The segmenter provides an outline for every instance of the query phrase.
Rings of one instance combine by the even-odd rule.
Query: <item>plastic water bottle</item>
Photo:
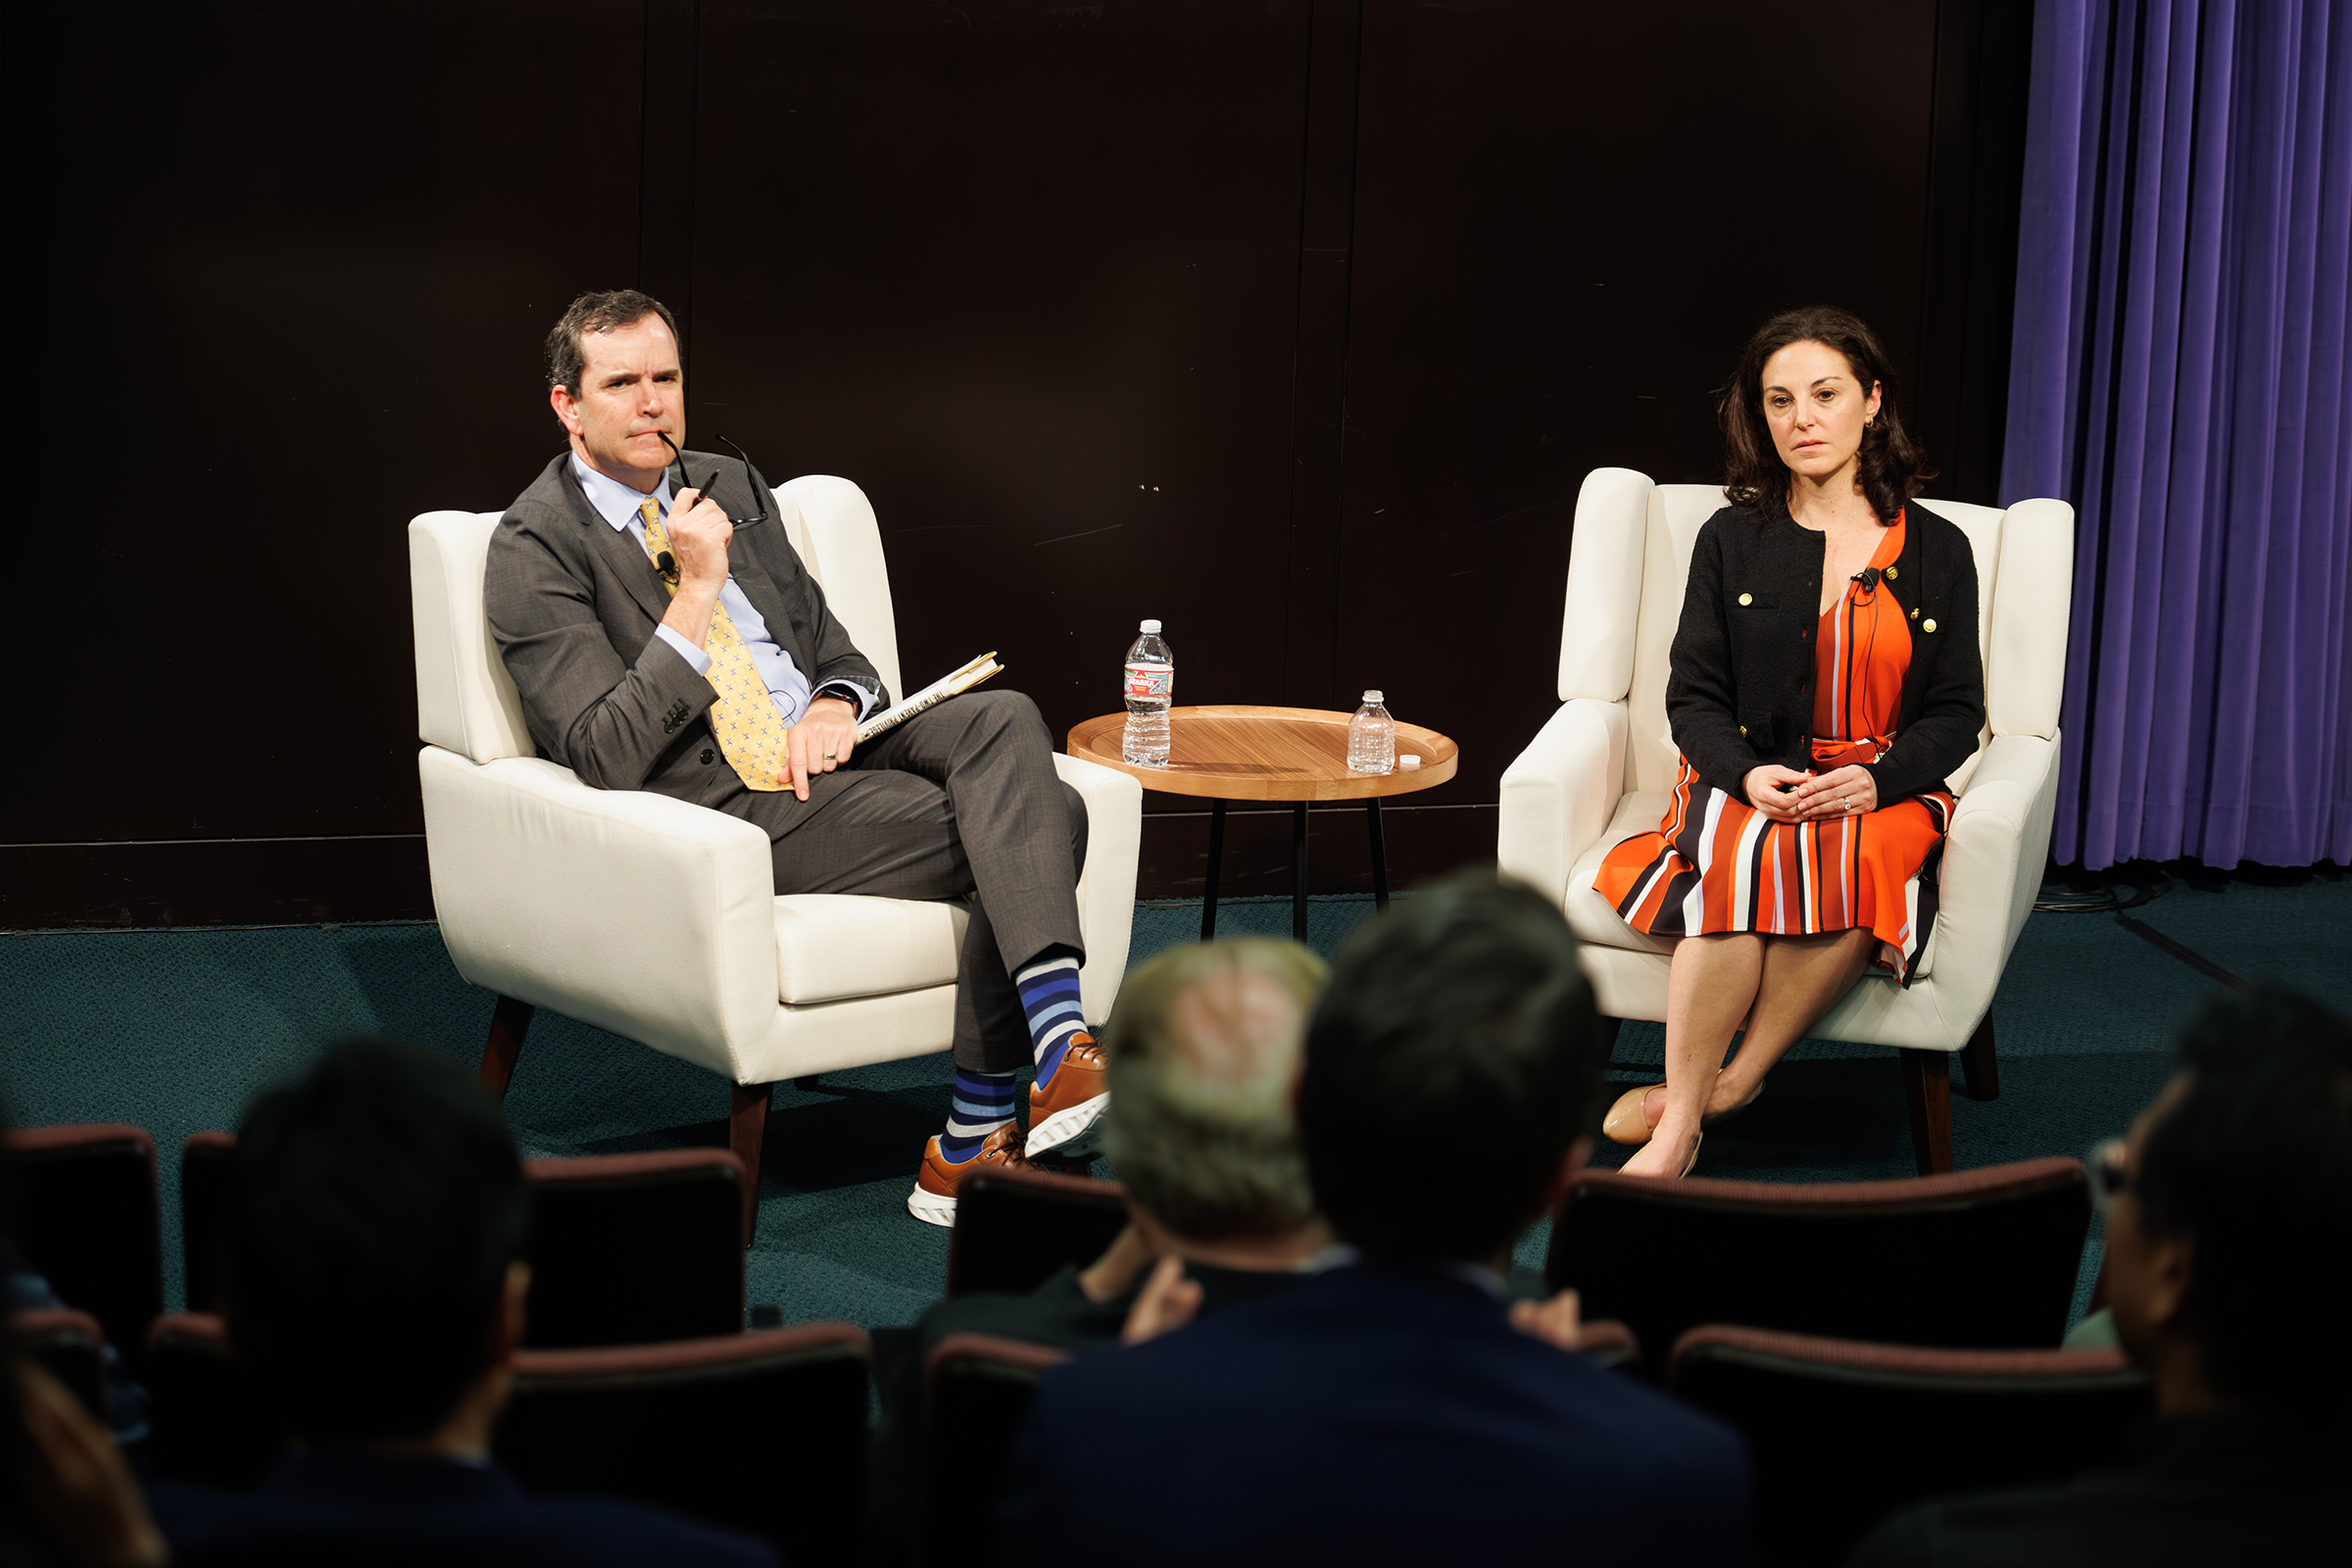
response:
[[[1368,689],[1363,695],[1363,704],[1350,720],[1348,739],[1348,766],[1354,771],[1370,774],[1388,774],[1396,768],[1396,723],[1383,705],[1383,692]]]
[[[1122,759],[1131,765],[1165,766],[1170,756],[1170,724],[1168,712],[1172,701],[1173,652],[1161,635],[1161,621],[1147,618],[1140,623],[1139,636],[1125,657],[1124,689],[1128,712],[1122,747]]]

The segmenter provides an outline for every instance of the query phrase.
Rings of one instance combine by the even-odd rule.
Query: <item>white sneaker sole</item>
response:
[[[915,1218],[926,1223],[945,1228],[952,1228],[955,1221],[956,1201],[954,1196],[934,1194],[923,1188],[918,1182],[906,1200],[907,1211]]]
[[[1107,1109],[1110,1096],[1104,1093],[1052,1116],[1030,1128],[1025,1147],[1025,1157],[1032,1159],[1073,1144],[1094,1130]]]

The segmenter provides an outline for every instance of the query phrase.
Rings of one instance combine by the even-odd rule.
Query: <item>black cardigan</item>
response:
[[[1726,508],[1707,519],[1695,541],[1665,699],[1674,741],[1704,781],[1745,805],[1744,776],[1757,766],[1773,762],[1801,772],[1811,768],[1812,680],[1826,535],[1797,525],[1785,509]],[[1911,503],[1902,553],[1881,585],[1904,611],[1914,649],[1903,685],[1896,737],[1871,771],[1883,806],[1936,787],[1975,752],[1984,720],[1984,685],[1978,636],[1978,578],[1972,546],[1956,524]]]

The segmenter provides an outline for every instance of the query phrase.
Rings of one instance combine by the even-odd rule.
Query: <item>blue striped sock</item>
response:
[[[1014,1119],[1015,1075],[983,1073],[957,1066],[947,1127],[940,1140],[942,1155],[951,1163],[960,1163],[970,1158],[994,1130]]]
[[[1051,949],[1048,954],[1015,972],[1013,977],[1032,1038],[1036,1076],[1041,1082],[1050,1079],[1074,1036],[1085,1031],[1080,990],[1078,958]]]

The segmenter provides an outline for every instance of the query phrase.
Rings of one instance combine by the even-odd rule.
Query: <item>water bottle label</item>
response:
[[[1172,696],[1173,666],[1167,663],[1130,662],[1125,665],[1125,695],[1129,698],[1150,698],[1166,699]]]

